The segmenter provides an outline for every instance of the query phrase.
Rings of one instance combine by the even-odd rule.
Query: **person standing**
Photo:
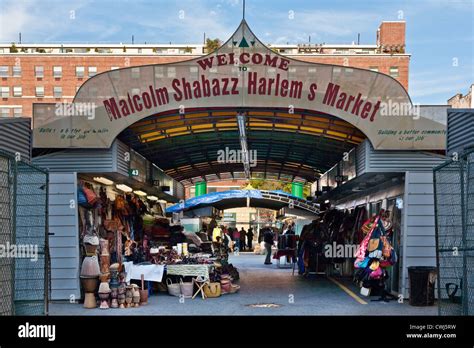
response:
[[[271,260],[272,248],[274,240],[274,234],[271,228],[267,228],[265,232],[263,237],[265,245],[265,248],[267,252],[264,264],[267,265],[272,264]]]
[[[233,228],[233,234],[232,236],[235,244],[234,251],[240,251],[241,246],[240,241],[240,232],[237,228]]]
[[[253,239],[254,235],[252,227],[250,227],[247,233],[247,244],[249,251],[251,251],[253,247],[252,242],[253,244]]]
[[[241,251],[245,251],[246,237],[246,232],[244,228],[242,227],[240,231],[240,245]]]

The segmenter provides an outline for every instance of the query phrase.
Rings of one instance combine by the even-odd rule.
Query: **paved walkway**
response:
[[[179,298],[160,293],[149,298],[149,304],[138,308],[99,310],[101,309],[84,309],[81,304],[74,304],[57,302],[50,305],[50,315],[437,315],[437,307],[414,307],[406,303],[400,304],[394,300],[388,303],[376,302],[357,296],[358,290],[348,281],[343,281],[344,285],[354,293],[356,297],[352,297],[334,282],[324,277],[312,279],[305,279],[295,273],[293,277],[291,269],[278,269],[275,264],[271,265],[263,265],[264,255],[242,254],[238,256],[231,256],[230,261],[239,269],[241,290],[236,294],[225,295],[218,298],[204,300],[197,298],[193,300],[187,298],[184,303],[179,303]],[[277,304],[272,308],[257,308],[250,306],[258,304]]]

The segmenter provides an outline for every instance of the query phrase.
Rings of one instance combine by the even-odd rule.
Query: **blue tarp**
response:
[[[191,198],[187,200],[183,203],[179,203],[172,206],[166,209],[166,213],[174,213],[194,208],[201,204],[205,204],[207,205],[218,202],[225,199],[240,198],[246,198],[248,197],[256,199],[263,199],[261,192],[258,190],[229,190],[222,192],[216,192],[210,193],[196,197]]]

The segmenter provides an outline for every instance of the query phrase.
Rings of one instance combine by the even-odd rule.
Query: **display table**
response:
[[[144,280],[148,281],[161,282],[162,280],[165,267],[164,265],[146,264],[133,264],[133,262],[124,262],[123,264],[125,268],[126,276],[126,282],[129,283],[131,279],[140,280],[142,273],[144,276]]]
[[[210,279],[209,278],[209,268],[213,266],[212,264],[179,264],[175,265],[166,265],[166,269],[167,275],[188,276],[196,277],[201,276],[206,280]]]

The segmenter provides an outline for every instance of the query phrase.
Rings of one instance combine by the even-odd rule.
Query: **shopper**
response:
[[[246,237],[246,232],[244,228],[242,227],[240,231],[240,245],[241,251],[245,251]]]
[[[241,246],[240,241],[240,232],[237,228],[233,228],[233,237],[235,245],[234,250],[235,251],[240,251]]]
[[[212,237],[212,241],[217,242],[217,238],[218,236],[220,240],[222,237],[222,229],[218,226],[216,226],[213,230]]]
[[[252,246],[254,234],[253,231],[254,230],[250,227],[247,233],[247,245],[250,252],[253,248],[253,244]]]
[[[295,234],[294,223],[290,223],[288,227],[288,228],[284,234],[287,235],[293,235]]]
[[[271,260],[272,248],[274,240],[274,234],[271,228],[267,228],[264,233],[263,239],[264,239],[265,244],[265,248],[267,252],[265,262],[264,264],[267,265],[272,264]]]

